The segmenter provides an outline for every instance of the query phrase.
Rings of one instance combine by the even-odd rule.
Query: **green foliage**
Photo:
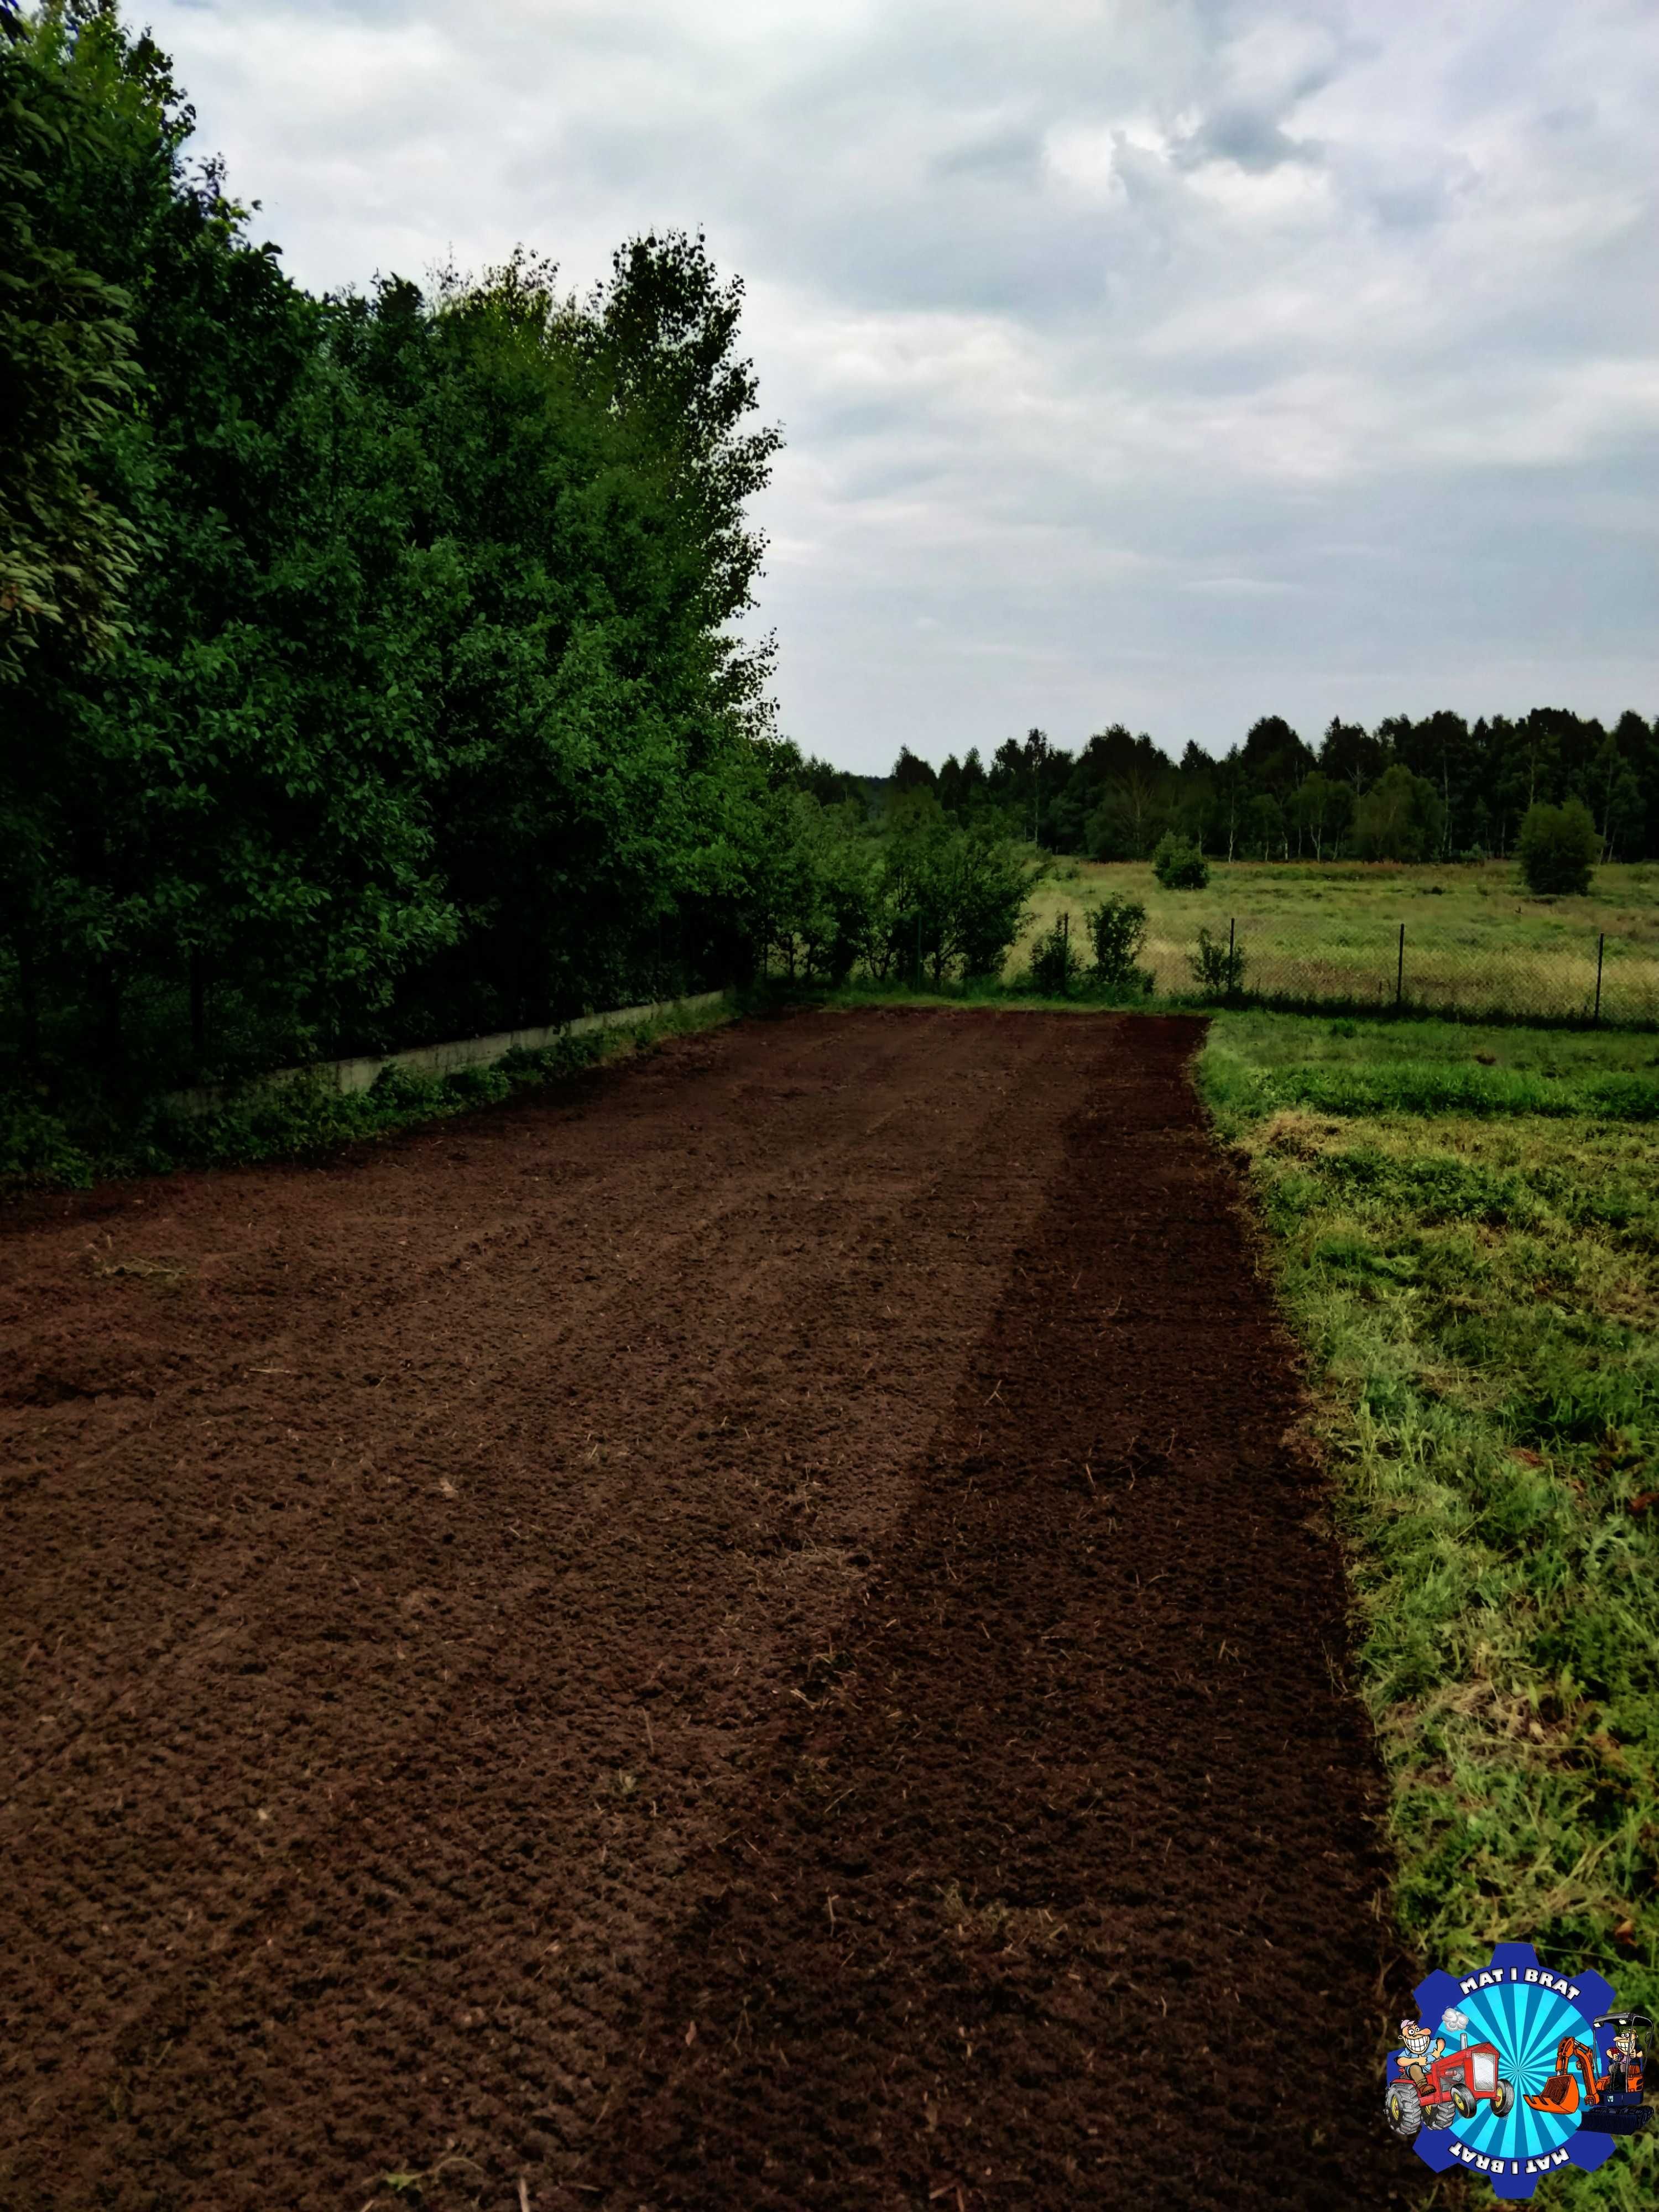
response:
[[[511,1026],[735,975],[749,958],[755,894],[780,828],[766,805],[767,652],[740,634],[762,550],[744,507],[765,480],[778,435],[753,425],[754,374],[736,347],[742,288],[717,276],[701,238],[635,239],[584,302],[560,294],[552,269],[522,252],[476,281],[447,278],[429,295],[392,277],[368,296],[314,301],[289,283],[211,165],[187,164],[191,118],[152,43],[124,33],[112,9],[52,7],[0,49],[0,388],[24,434],[0,452],[0,653],[12,673],[0,766],[0,983],[16,1059],[54,1089],[146,1093],[321,1054]]]
[[[1146,908],[1139,902],[1110,894],[1085,910],[1084,920],[1094,954],[1093,983],[1102,993],[1115,997],[1146,995],[1154,986],[1152,974],[1136,964],[1147,930]]]
[[[773,795],[769,805],[775,829],[762,858],[752,892],[763,912],[758,932],[769,953],[777,953],[787,980],[836,987],[844,983],[858,960],[867,957],[882,896],[882,854],[877,842],[845,809],[825,808],[806,792],[787,788]]]
[[[1354,811],[1354,794],[1349,786],[1316,771],[1307,776],[1296,790],[1291,801],[1291,818],[1298,834],[1298,842],[1304,836],[1316,861],[1340,848],[1352,825]]]
[[[389,1061],[367,1091],[343,1093],[322,1071],[289,1080],[231,1086],[204,1112],[179,1099],[154,1101],[125,1120],[82,1112],[74,1123],[25,1096],[0,1100],[0,1197],[29,1190],[85,1188],[99,1179],[284,1158],[320,1159],[347,1144],[374,1139],[572,1079],[605,1059],[651,1049],[660,1036],[696,1030],[727,1017],[724,1007],[682,1009],[642,1023],[563,1035],[545,1048],[513,1050],[492,1064],[426,1075]]]
[[[1398,761],[1389,768],[1353,809],[1353,847],[1360,859],[1412,862],[1423,860],[1440,850],[1445,834],[1446,810],[1433,784]]]
[[[1243,946],[1231,940],[1225,943],[1212,935],[1207,927],[1200,927],[1198,934],[1198,950],[1187,957],[1195,982],[1206,995],[1233,995],[1242,990],[1247,962]]]
[[[927,865],[920,879],[924,902],[924,926],[934,948],[934,979],[950,972],[970,979],[995,976],[1021,931],[1030,903],[1032,872],[1012,842],[995,835],[994,827],[983,825],[929,840]]]
[[[0,686],[18,682],[44,629],[56,629],[66,656],[103,653],[121,634],[125,592],[138,547],[132,526],[95,482],[97,447],[130,412],[136,376],[129,294],[83,260],[52,181],[109,155],[113,136],[95,96],[58,64],[66,33],[53,10],[28,27],[0,16],[0,412],[6,431],[0,441]],[[107,44],[107,28],[94,23],[87,33],[90,43]]]
[[[1069,916],[1063,916],[1034,942],[1030,957],[1028,981],[1031,990],[1048,997],[1070,996],[1084,973],[1082,955],[1069,930]]]
[[[62,1119],[27,1097],[0,1098],[0,1193],[22,1188],[86,1188],[94,1179],[93,1156],[74,1138]]]
[[[1536,896],[1582,896],[1589,890],[1595,863],[1599,859],[1601,841],[1589,809],[1578,799],[1571,799],[1562,806],[1534,804],[1522,821],[1517,851],[1520,867],[1528,889]]]
[[[1019,933],[1030,902],[1034,869],[992,817],[963,828],[945,813],[930,791],[918,787],[864,831],[848,823],[847,834],[868,838],[874,847],[874,863],[866,880],[870,898],[860,957],[869,975],[878,982],[929,973],[933,983],[995,976]]]
[[[1650,1508],[1659,1436],[1659,1183],[1653,1169],[1651,1040],[1510,1030],[1494,1036],[1507,1065],[1475,1061],[1484,1037],[1446,1023],[1317,1023],[1297,1017],[1223,1014],[1213,1020],[1200,1077],[1222,1133],[1249,1152],[1289,1309],[1312,1354],[1360,1622],[1358,1675],[1389,1772],[1397,1917],[1425,1964],[1469,1965],[1498,1940],[1527,1940],[1559,1964],[1594,1963],[1616,1982],[1622,2001],[1652,2007],[1659,1995],[1659,1909],[1652,1808],[1659,1791],[1659,1705],[1650,1656],[1659,1640],[1659,1526]],[[1650,2194],[1656,2152],[1647,2145],[1563,2201],[1635,2205]],[[1641,1099],[1639,1118],[1613,1118],[1607,1103]]]
[[[1167,890],[1201,890],[1207,886],[1210,878],[1209,865],[1196,845],[1188,839],[1170,831],[1160,841],[1152,856],[1152,867],[1158,883]]]

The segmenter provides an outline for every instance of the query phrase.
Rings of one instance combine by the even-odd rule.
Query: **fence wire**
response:
[[[1191,998],[1194,994],[1314,1010],[1450,1015],[1470,1019],[1569,1021],[1624,1027],[1659,1026],[1659,942],[1564,927],[1541,945],[1534,928],[1524,939],[1491,926],[1333,919],[1304,924],[1294,919],[1251,920],[1213,913],[1194,916],[1190,931],[1178,932],[1156,921],[1139,957],[1159,996]],[[1200,928],[1208,935],[1207,959],[1200,939]]]

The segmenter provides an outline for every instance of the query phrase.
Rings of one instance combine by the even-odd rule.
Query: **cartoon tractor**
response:
[[[1437,2036],[1417,2021],[1401,2021],[1402,2048],[1395,2056],[1400,2072],[1386,2085],[1385,2108],[1390,2127],[1405,2140],[1413,2137],[1421,2127],[1437,2130],[1449,2127],[1455,2118],[1471,2118],[1483,2101],[1500,2118],[1508,2113],[1516,2100],[1513,2084],[1500,2075],[1498,2051],[1490,2042],[1470,2043],[1467,2032],[1460,2033],[1459,2048],[1449,2050],[1443,2034]],[[1442,2030],[1466,2031],[1469,2022],[1463,2014],[1449,2009],[1442,2015]]]
[[[1605,2045],[1606,2069],[1598,2066],[1598,2050],[1569,2033],[1558,2045],[1556,2069],[1540,2092],[1528,2094],[1526,2102],[1534,2109],[1557,2115],[1579,2114],[1579,2127],[1591,2132],[1620,2136],[1638,2133],[1649,2124],[1651,2112],[1644,2101],[1644,2036],[1650,2039],[1654,2023],[1645,2014],[1629,2012],[1598,2016],[1594,2025],[1597,2045]]]

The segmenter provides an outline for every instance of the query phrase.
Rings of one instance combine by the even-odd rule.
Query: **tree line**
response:
[[[289,280],[213,161],[191,160],[192,113],[155,43],[124,28],[112,0],[52,0],[27,15],[0,3],[0,1048],[27,1089],[143,1088],[300,1057],[508,1027],[744,976],[768,961],[799,975],[994,971],[1019,927],[1029,872],[995,825],[842,819],[803,790],[800,754],[776,736],[768,691],[771,647],[739,635],[764,548],[745,514],[779,448],[738,344],[742,283],[720,276],[701,237],[673,233],[629,240],[603,283],[580,299],[528,252],[476,278],[382,279],[368,295],[314,297]]]
[[[1659,858],[1659,726],[1626,711],[1612,728],[1563,709],[1538,708],[1522,717],[1468,720],[1452,712],[1386,718],[1371,730],[1334,718],[1316,749],[1280,717],[1263,717],[1219,760],[1188,743],[1177,762],[1146,735],[1114,724],[1073,752],[1053,744],[1040,728],[1004,743],[984,762],[975,748],[936,769],[904,749],[888,781],[893,791],[929,793],[948,816],[968,822],[992,817],[1048,850],[1110,860],[1145,860],[1171,834],[1218,859],[1418,860],[1511,856],[1529,811],[1578,801],[1590,814],[1601,860]],[[802,764],[802,780],[821,797],[868,799],[864,787],[816,762]]]
[[[0,11],[0,980],[12,1046],[26,1065],[205,1066],[514,1024],[621,1000],[661,979],[730,975],[753,933],[753,881],[771,839],[767,647],[735,639],[763,548],[744,515],[777,449],[737,343],[742,284],[720,279],[700,237],[635,239],[586,298],[561,291],[553,268],[524,252],[477,279],[381,280],[368,296],[313,297],[289,279],[214,162],[191,160],[191,114],[155,44],[124,29],[111,0],[55,0],[30,15]]]

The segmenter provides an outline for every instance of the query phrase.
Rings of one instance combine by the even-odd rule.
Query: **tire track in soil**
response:
[[[1209,1140],[1185,1073],[1199,1024],[1139,1023],[1133,1053],[1101,1051],[1091,1103],[1071,1117],[1063,1173],[921,1470],[916,1504],[840,1637],[808,1662],[732,1832],[695,1873],[702,1897],[647,2014],[583,2191],[555,2201],[623,2212],[839,2206],[1354,2207],[1407,2201],[1407,2173],[1378,2116],[1373,2044],[1382,1950],[1384,1876],[1367,1815],[1376,1802],[1370,1743],[1333,1670],[1345,1644],[1342,1574],[1290,1425],[1298,1413],[1290,1352],[1248,1253],[1228,1173]]]
[[[799,1019],[688,1041],[559,1103],[495,1110],[330,1170],[252,1171],[97,1194],[0,1242],[9,1370],[49,1386],[7,1417],[0,1668],[9,1738],[37,1762],[0,1814],[11,1880],[0,1910],[0,2203],[36,2208],[362,2207],[380,2173],[466,2154],[425,2191],[428,2206],[515,2205],[520,2172],[544,2207],[1147,2201],[1146,2173],[1211,2172],[1226,2203],[1239,2162],[1306,2144],[1305,2053],[1339,2021],[1321,2094],[1335,2116],[1312,2203],[1387,2201],[1358,2142],[1372,2130],[1366,2027],[1377,1936],[1362,1819],[1367,1765],[1316,1652],[1340,1637],[1341,1590],[1279,1431],[1295,1410],[1279,1345],[1182,1073],[1193,1025],[890,1012]],[[1295,2014],[1293,2065],[1194,1998],[1195,1944],[1218,1910],[1247,1960],[1274,1943],[1330,1993]],[[1150,2165],[1096,2168],[1131,2079]],[[115,1255],[185,1262],[184,1279],[94,1277],[84,1247],[101,1230]],[[1178,2046],[1191,2083],[1220,2085],[1221,2136],[1155,2074]],[[1238,1971],[1238,2005],[1283,2022],[1284,1979]],[[1221,1617],[1230,1652],[1209,1675],[1179,1655]],[[1310,1938],[1306,1876],[1322,1849],[1328,1934]],[[1204,1404],[1152,1436],[1174,1381]],[[1180,1486],[1180,1577],[1160,1561]],[[1287,1649],[1261,1640],[1272,1604],[1286,1605]]]

